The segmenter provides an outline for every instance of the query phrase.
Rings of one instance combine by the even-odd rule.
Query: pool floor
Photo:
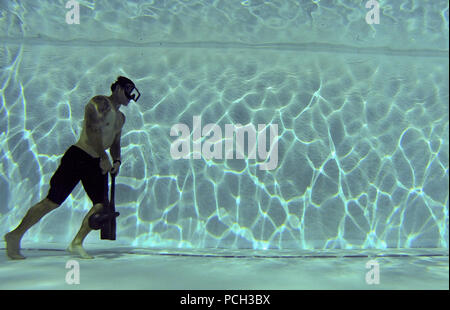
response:
[[[306,290],[369,290],[402,289],[427,290],[432,289],[449,290],[449,264],[448,249],[413,249],[363,250],[330,250],[308,251],[278,250],[257,251],[251,250],[228,250],[222,249],[186,250],[148,249],[111,246],[87,245],[86,250],[96,258],[87,261],[65,251],[63,245],[51,244],[35,245],[23,248],[21,253],[28,258],[20,261],[12,261],[7,258],[5,248],[0,249],[0,289],[45,289],[68,290],[100,289],[198,290]],[[72,260],[79,264],[79,284],[67,284],[66,277],[73,280],[74,264],[66,268],[66,264]],[[378,269],[378,283],[368,284],[366,278],[376,283],[375,265]],[[375,264],[365,265],[370,261]]]

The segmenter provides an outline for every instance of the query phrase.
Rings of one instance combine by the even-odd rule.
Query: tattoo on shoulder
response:
[[[103,96],[101,96],[97,95],[99,96],[94,96],[91,100],[97,104],[108,104],[108,100]]]
[[[92,100],[95,104],[100,112],[104,112],[104,111],[109,109],[110,108],[109,101],[104,97],[106,96],[96,96],[92,98]]]

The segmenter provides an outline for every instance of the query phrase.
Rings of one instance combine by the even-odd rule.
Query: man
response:
[[[86,192],[93,203],[93,207],[85,217],[79,231],[67,250],[72,253],[78,254],[83,258],[94,258],[86,252],[82,246],[83,241],[88,234],[92,230],[89,225],[89,217],[93,214],[101,212],[107,195],[108,185],[108,172],[114,175],[118,173],[121,162],[121,152],[120,147],[121,131],[125,121],[125,116],[119,109],[121,105],[128,106],[130,99],[137,101],[140,96],[139,92],[132,81],[120,75],[111,86],[112,93],[109,97],[100,95],[92,98],[86,106],[82,132],[79,141],[67,150],[61,160],[59,167],[51,178],[49,191],[47,197],[29,209],[27,213],[18,227],[4,236],[7,247],[7,256],[12,259],[25,259],[20,253],[20,242],[25,232],[49,212],[59,207],[70,194],[77,184],[81,181]],[[113,167],[106,152],[109,147],[113,163]]]

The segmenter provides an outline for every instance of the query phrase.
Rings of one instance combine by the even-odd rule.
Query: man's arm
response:
[[[121,130],[116,136],[113,143],[110,148],[110,154],[113,160],[113,162],[116,160],[121,160],[121,148],[120,144]]]
[[[102,134],[102,124],[104,117],[104,113],[109,109],[105,106],[109,104],[105,100],[107,99],[97,96],[92,98],[85,108],[85,118],[87,134],[91,145],[97,154],[102,158],[108,157],[103,147]]]
[[[110,151],[111,156],[113,159],[113,161],[118,160],[120,161],[121,159],[121,148],[120,143],[121,135],[122,131],[120,130],[118,134],[116,135],[112,145],[111,144]],[[124,114],[120,112],[120,114],[118,114],[122,117],[121,126],[122,127],[125,122],[125,118]]]

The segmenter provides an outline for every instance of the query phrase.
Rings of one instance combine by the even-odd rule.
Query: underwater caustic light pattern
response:
[[[339,46],[316,45],[316,50],[301,47],[269,48],[215,43],[209,46],[194,43],[165,45],[95,46],[81,39],[75,44],[57,44],[63,35],[56,32],[46,44],[16,40],[28,32],[16,30],[1,44],[0,83],[0,233],[14,228],[31,205],[46,196],[50,179],[63,153],[80,135],[85,103],[96,94],[109,95],[109,86],[120,73],[134,80],[142,95],[138,102],[122,108],[127,120],[122,135],[122,166],[116,181],[116,208],[122,214],[118,218],[117,239],[134,246],[153,246],[199,248],[241,248],[268,249],[448,247],[448,139],[449,125],[448,102],[448,52],[403,50],[396,53],[387,48],[361,54]],[[215,124],[224,130],[226,124],[277,125],[277,166],[270,170],[259,170],[260,158],[249,158],[246,151],[244,158],[206,157],[195,158],[191,144],[188,158],[172,159],[170,146],[177,138],[170,135],[172,125],[183,124],[192,129],[194,116],[201,117],[202,124]],[[258,30],[265,35],[286,29],[288,21],[309,20],[316,34],[325,31],[321,27],[332,18],[325,5],[315,4],[293,16],[289,7],[275,11],[255,5],[256,1],[239,1],[236,7],[217,7],[206,12],[217,17],[217,25],[232,12],[236,13],[231,20],[253,16],[247,28],[234,27],[248,33],[248,43],[254,43]],[[31,229],[23,240],[70,242],[91,204],[80,183],[60,207]],[[178,9],[172,7],[172,32],[168,32],[170,40],[181,42],[183,37],[178,22],[193,26],[179,17],[190,5],[180,0]],[[167,23],[151,14],[163,14],[149,3],[135,8],[144,15],[131,21],[139,23],[151,18],[164,32]],[[96,4],[84,0],[85,8],[98,22],[106,11],[96,11]],[[339,23],[356,23],[357,15],[349,14],[348,20],[336,19]],[[80,25],[92,22],[81,15]],[[2,25],[15,22],[3,16]],[[98,240],[97,234],[91,234],[87,240]],[[112,25],[102,30],[115,32]],[[224,147],[227,139],[219,136]]]

